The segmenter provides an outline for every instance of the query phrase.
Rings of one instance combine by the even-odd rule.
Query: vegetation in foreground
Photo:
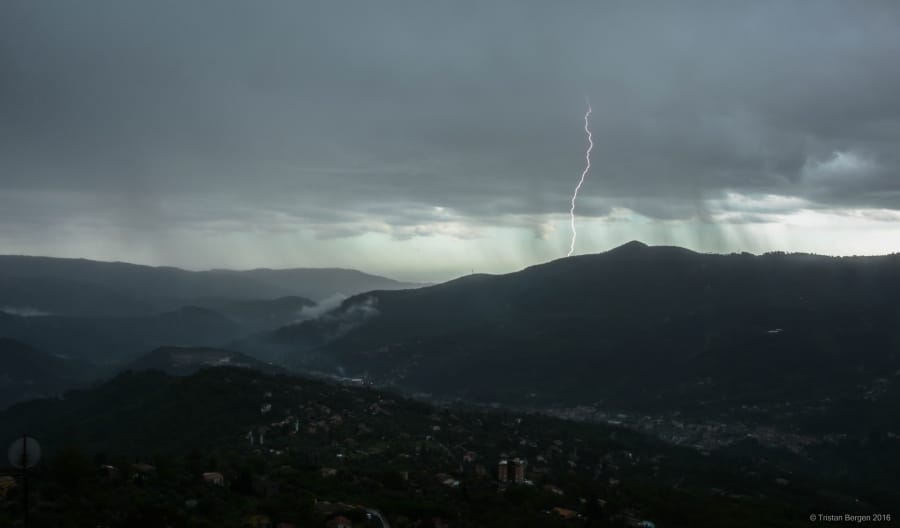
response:
[[[777,453],[762,457],[757,450],[704,453],[670,445],[636,433],[600,425],[579,424],[535,415],[436,407],[375,390],[235,368],[213,368],[182,378],[151,371],[125,374],[89,389],[71,392],[62,399],[37,400],[17,405],[0,414],[0,431],[8,440],[25,430],[42,442],[46,458],[31,474],[31,526],[324,526],[348,519],[355,526],[380,526],[376,511],[396,527],[433,526],[637,526],[649,522],[657,526],[718,527],[797,526],[812,512],[872,513],[897,503],[896,493],[792,472],[792,459]],[[0,503],[0,526],[15,526],[21,516],[21,486],[12,486]],[[508,460],[508,482],[498,482],[499,460]],[[524,462],[523,482],[514,483],[516,459]]]

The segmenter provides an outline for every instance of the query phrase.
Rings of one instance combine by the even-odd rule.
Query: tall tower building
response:
[[[514,478],[514,482],[519,483],[524,482],[525,478],[525,461],[521,459],[517,458],[513,460]]]

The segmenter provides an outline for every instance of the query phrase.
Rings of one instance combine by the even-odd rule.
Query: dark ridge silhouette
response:
[[[146,370],[157,370],[174,375],[189,375],[203,368],[228,366],[252,369],[269,373],[276,373],[285,372],[282,368],[265,363],[240,353],[221,349],[197,347],[161,347],[151,351],[125,366],[123,370],[141,371]]]
[[[801,254],[702,254],[676,247],[652,247],[632,241],[605,253],[560,259],[506,275],[466,277],[443,284],[414,290],[372,292],[347,299],[340,307],[318,320],[287,326],[244,345],[242,350],[278,346],[289,362],[308,368],[311,362],[415,390],[444,395],[495,401],[562,403],[613,402],[617,405],[667,408],[860,396],[860,387],[900,370],[900,255],[872,257],[829,257]],[[369,318],[354,317],[354,308],[364,303],[372,308]]]
[[[212,310],[194,306],[190,306],[159,314],[147,316],[110,317],[17,316],[0,313],[0,335],[6,335],[31,343],[45,351],[102,363],[113,363],[131,359],[147,350],[163,345],[188,345],[213,346],[241,336],[244,332],[242,327],[230,319]]]
[[[53,395],[85,381],[92,371],[91,365],[85,363],[54,356],[38,350],[22,342],[4,337],[0,337],[0,408],[21,400]]]
[[[156,267],[116,262],[106,262],[78,259],[7,255],[0,258],[0,310],[5,306],[29,308],[58,315],[99,316],[147,315],[177,308],[184,305],[227,300],[267,300],[290,296],[320,300],[338,293],[348,295],[379,289],[397,289],[421,286],[346,269],[306,268],[277,270],[259,269],[244,271],[217,270],[190,271],[172,267]]]

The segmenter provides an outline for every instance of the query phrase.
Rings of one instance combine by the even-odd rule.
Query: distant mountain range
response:
[[[347,299],[339,308],[317,319],[285,327],[241,344],[242,350],[298,366],[369,377],[375,381],[440,396],[524,404],[581,404],[603,402],[608,405],[661,410],[725,408],[730,406],[863,397],[876,385],[900,395],[900,255],[838,258],[800,254],[701,254],[677,247],[652,247],[633,242],[604,253],[561,259],[505,275],[475,275],[417,290],[372,292]]]
[[[714,410],[794,405],[842,407],[848,415],[871,412],[881,416],[900,395],[900,255],[837,258],[802,254],[701,254],[675,247],[650,247],[634,241],[606,253],[561,259],[505,275],[472,275],[438,285],[406,290],[378,290],[352,296],[329,312],[305,297],[291,296],[265,299],[213,296],[163,312],[133,314],[125,310],[114,315],[37,315],[23,311],[0,313],[0,336],[11,337],[54,357],[103,364],[96,372],[107,374],[160,347],[196,347],[239,351],[266,364],[273,362],[291,369],[367,378],[373,382],[440,397],[533,406],[593,405],[653,412],[693,412],[703,416]],[[173,282],[160,281],[157,297],[150,296],[150,278],[158,274],[199,280],[180,291],[203,296],[232,279],[239,285],[256,272],[200,272],[76,261],[69,278],[40,270],[61,268],[71,261],[34,260],[34,275],[67,281],[82,280],[96,270],[110,265],[110,281],[102,282],[102,273],[93,274],[97,292],[143,292],[141,299],[172,299]],[[282,292],[277,280],[296,281],[308,270],[257,270],[256,280]],[[38,312],[53,310],[34,299],[27,306]],[[69,289],[50,297],[64,304]],[[5,278],[28,273],[19,268]]]
[[[138,355],[160,346],[217,346],[248,335],[273,329],[310,317],[322,308],[314,299],[328,301],[369,290],[402,288],[418,286],[352,270],[338,269],[303,269],[231,271],[226,270],[190,271],[169,267],[152,267],[124,263],[28,256],[0,256],[0,335],[20,340],[48,353],[103,363],[130,361]]]
[[[7,338],[0,350],[0,407],[20,399],[58,392],[87,379],[106,376],[133,364],[143,354],[161,347],[214,347],[315,316],[338,299],[365,291],[418,286],[352,270],[342,269],[273,269],[189,271],[171,267],[155,267],[116,262],[25,256],[0,256],[0,338]],[[266,370],[266,363],[234,355],[234,360]],[[142,359],[159,367],[166,363],[160,357]],[[315,300],[326,300],[323,306]]]
[[[347,269],[258,269],[243,271],[220,270],[190,271],[172,267],[155,267],[116,262],[101,262],[88,260],[24,256],[0,256],[0,310],[24,315],[49,314],[64,316],[101,316],[148,315],[176,309],[186,305],[205,306],[210,303],[241,300],[246,301],[268,300],[293,296],[319,301],[335,295],[350,295],[373,290],[391,290],[420,286]]]

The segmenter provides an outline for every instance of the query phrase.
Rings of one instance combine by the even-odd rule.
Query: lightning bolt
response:
[[[571,201],[570,218],[570,222],[572,234],[571,238],[570,247],[566,257],[571,256],[574,250],[577,234],[575,223],[575,214],[576,200],[579,191],[584,182],[586,177],[590,170],[591,166],[590,156],[593,146],[592,135],[589,126],[589,117],[592,111],[590,102],[586,96],[587,111],[584,117],[584,128],[589,144],[585,154],[586,166],[574,191]]]

